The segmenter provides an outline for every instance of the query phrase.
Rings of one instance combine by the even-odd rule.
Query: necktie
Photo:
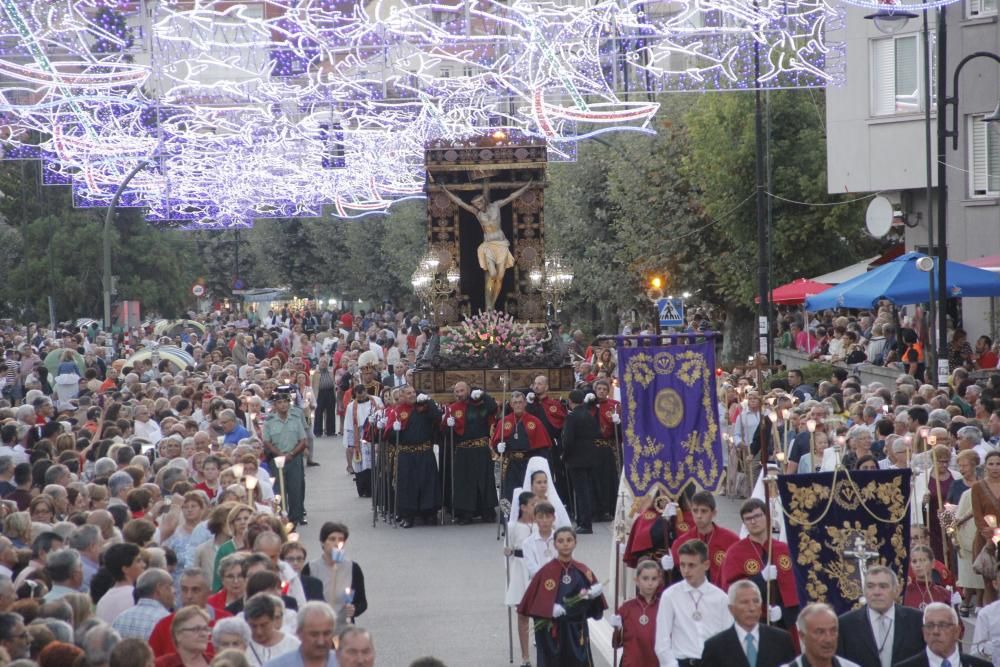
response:
[[[757,663],[757,649],[755,643],[754,636],[748,633],[746,636],[744,641],[746,650],[747,659],[750,667],[756,667]]]
[[[946,659],[944,659],[941,664],[941,667],[952,667],[950,660]]]

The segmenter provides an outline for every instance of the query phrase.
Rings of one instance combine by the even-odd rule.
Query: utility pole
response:
[[[104,322],[105,330],[111,331],[111,297],[112,285],[111,262],[111,245],[110,232],[115,211],[121,196],[125,189],[138,172],[148,165],[149,160],[142,160],[129,172],[118,187],[108,208],[105,218],[103,230],[103,270]]]
[[[758,292],[760,296],[758,314],[758,340],[754,354],[765,354],[770,361],[772,352],[770,342],[771,334],[769,262],[767,192],[767,172],[765,160],[765,132],[763,118],[762,94],[759,83],[760,71],[760,50],[758,42],[754,41],[755,113],[755,159],[757,238],[758,252]]]

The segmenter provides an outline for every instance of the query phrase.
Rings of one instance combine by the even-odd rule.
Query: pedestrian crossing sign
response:
[[[662,298],[657,303],[659,313],[660,327],[671,327],[682,326],[684,323],[684,299]]]

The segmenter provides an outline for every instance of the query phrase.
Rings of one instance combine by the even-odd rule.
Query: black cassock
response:
[[[410,406],[393,406],[397,410],[411,410],[404,429],[399,432],[399,443],[397,448],[394,434],[390,429],[389,434],[392,449],[396,455],[395,484],[400,518],[412,520],[417,514],[430,515],[441,507],[441,491],[438,479],[438,470],[433,448],[433,443],[441,417],[441,411],[433,399],[423,403]]]
[[[498,407],[495,399],[484,392],[479,401],[465,401],[465,422],[463,435],[454,435],[454,494],[453,503],[456,514],[463,518],[479,516],[488,521],[494,520],[497,503],[492,451],[489,446],[490,432],[490,417],[497,413]]]

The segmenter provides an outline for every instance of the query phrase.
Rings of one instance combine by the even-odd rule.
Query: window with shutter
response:
[[[916,34],[873,40],[871,49],[872,83],[872,115],[889,115],[899,113],[917,113],[923,108],[922,89],[922,54],[921,45]]]
[[[966,0],[966,15],[969,19],[989,16],[995,16],[998,12],[998,0]]]
[[[970,155],[970,177],[971,197],[991,197],[1000,196],[1000,127],[995,123],[986,123],[982,121],[983,115],[969,117]]]

